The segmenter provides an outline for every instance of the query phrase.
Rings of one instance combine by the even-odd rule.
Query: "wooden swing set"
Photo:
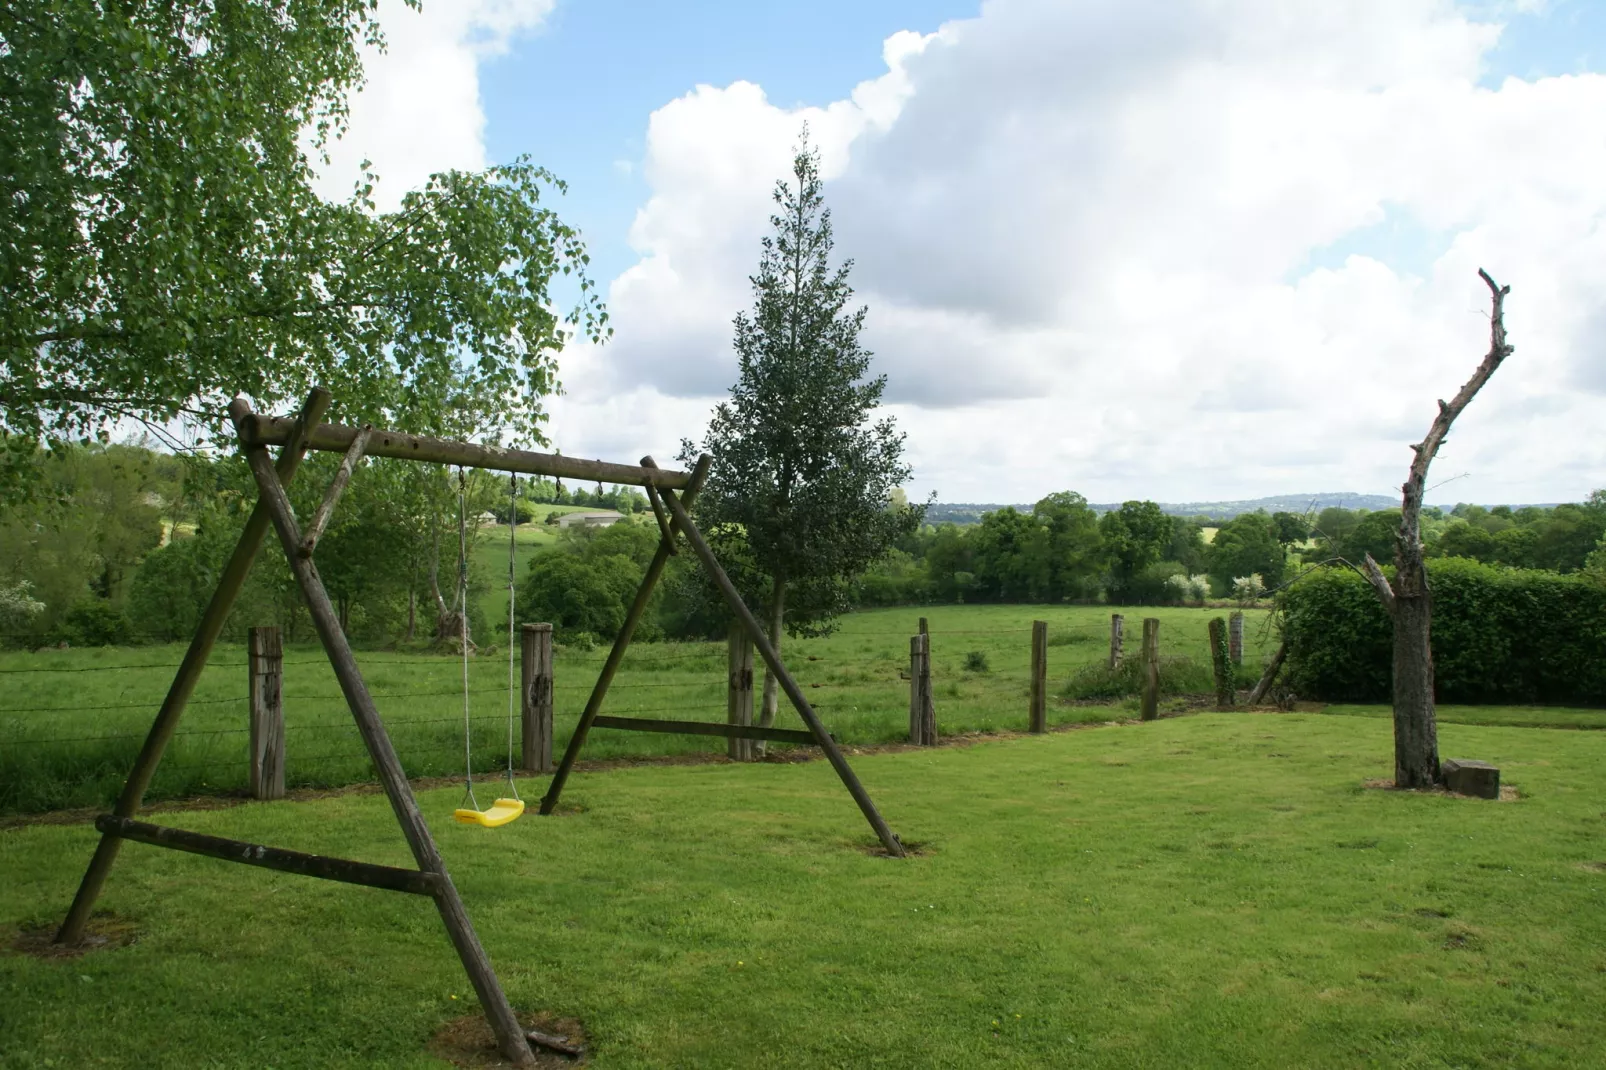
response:
[[[534,1061],[531,1049],[450,878],[313,560],[314,549],[363,454],[480,469],[641,486],[649,497],[661,534],[659,545],[540,806],[541,815],[552,814],[591,728],[685,733],[814,745],[823,751],[890,856],[903,857],[902,848],[687,512],[707,475],[711,458],[703,455],[690,473],[659,469],[650,457],[633,466],[323,423],[332,395],[315,387],[295,419],[255,415],[246,401],[237,398],[228,410],[260,494],[114,808],[95,822],[102,836],[55,941],[72,946],[82,941],[95,903],[124,839],[275,870],[427,896],[434,901],[506,1059],[521,1065]],[[144,796],[271,523],[277,532],[317,632],[417,866],[416,870],[308,854],[136,821]],[[683,536],[805,723],[806,731],[706,722],[688,722],[600,716],[603,702],[679,536]],[[345,454],[308,527],[300,527],[285,490],[309,449]],[[267,453],[270,446],[281,447],[276,463]]]

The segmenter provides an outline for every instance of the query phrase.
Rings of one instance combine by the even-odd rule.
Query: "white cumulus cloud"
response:
[[[345,199],[362,177],[364,159],[380,177],[374,195],[380,209],[394,209],[406,192],[422,187],[432,173],[451,169],[478,170],[487,165],[484,137],[485,118],[480,101],[478,67],[482,59],[505,52],[515,35],[540,27],[556,0],[433,0],[416,11],[399,0],[380,0],[378,16],[387,48],[364,48],[365,87],[351,99],[349,128],[344,136],[329,146],[330,163],[319,167],[319,193],[331,199]]]
[[[908,436],[918,490],[937,489],[945,500],[1023,500],[1068,487],[1100,500],[1137,496],[1176,500],[1304,490],[1391,492],[1435,409],[1467,377],[1489,343],[1480,265],[1513,286],[1507,321],[1518,352],[1471,407],[1441,456],[1437,477],[1471,473],[1436,497],[1523,501],[1573,499],[1606,482],[1606,442],[1595,430],[1606,391],[1606,286],[1597,265],[1606,262],[1606,78],[1595,74],[1479,86],[1484,62],[1501,31],[1443,0],[1360,0],[1338,5],[1264,0],[991,0],[976,18],[887,39],[885,73],[826,107],[777,108],[754,83],[696,87],[650,116],[643,172],[652,190],[630,233],[641,259],[611,283],[614,342],[568,355],[557,429],[576,441],[667,448],[667,426],[640,414],[702,415],[735,376],[730,318],[745,307],[771,200],[804,120],[820,148],[839,255],[855,258],[854,284],[870,310],[867,339]],[[1417,264],[1365,243],[1366,230],[1388,219],[1424,235],[1432,254]],[[1326,264],[1326,250],[1353,238],[1354,253]]]

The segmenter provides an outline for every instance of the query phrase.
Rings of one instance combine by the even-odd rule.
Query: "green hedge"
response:
[[[1565,703],[1606,705],[1606,587],[1581,576],[1489,566],[1468,559],[1446,558],[1428,563],[1434,602],[1432,639],[1438,701],[1462,703]],[[1346,569],[1328,568],[1309,575],[1282,594],[1291,684],[1301,696],[1324,701],[1387,702],[1391,695],[1392,624],[1366,580]]]

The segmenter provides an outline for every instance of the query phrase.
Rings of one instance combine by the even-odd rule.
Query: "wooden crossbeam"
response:
[[[692,479],[688,473],[521,450],[492,447],[375,429],[367,441],[365,452],[368,456],[399,458],[484,469],[608,483],[676,489],[686,488]],[[281,445],[290,439],[295,420],[251,413],[236,422],[241,441],[246,448]],[[356,427],[320,422],[309,431],[304,445],[311,450],[347,453],[361,431]]]
[[[420,895],[435,896],[442,888],[442,878],[439,874],[305,853],[142,822],[104,813],[96,819],[96,828],[104,834],[138,842],[284,872]]]
[[[812,746],[819,745],[813,734],[807,731],[710,722],[652,719],[599,715],[592,722],[592,727],[672,734],[700,735],[794,743]]]

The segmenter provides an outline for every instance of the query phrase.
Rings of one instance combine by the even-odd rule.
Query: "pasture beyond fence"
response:
[[[1085,679],[1100,683],[1137,667],[1143,716],[1154,716],[1162,675],[1181,665],[1194,673],[1165,691],[1209,693],[1208,611],[1177,609],[1147,610],[1159,631],[1151,655],[1123,658],[1124,618],[1100,607],[974,606],[872,611],[850,615],[837,633],[824,639],[788,640],[784,656],[835,738],[845,745],[928,744],[955,734],[1032,730],[1131,715],[1109,707],[1125,684],[1080,703],[1067,696]],[[373,780],[372,767],[323,653],[315,647],[282,646],[266,628],[241,647],[220,647],[190,703],[191,709],[152,785],[151,799],[217,794],[274,798],[296,788],[337,788]],[[182,651],[168,646],[0,654],[0,813],[106,805],[116,794]],[[637,644],[612,685],[605,714],[667,721],[757,722],[761,674],[739,642]],[[455,656],[371,651],[358,656],[409,777],[461,777],[463,768],[462,667]],[[605,651],[553,646],[551,629],[527,624],[522,632],[514,764],[527,773],[551,772],[594,680]],[[506,759],[507,653],[488,646],[469,666],[470,740],[476,773],[494,773]],[[753,741],[620,732],[598,727],[586,748],[587,759],[631,759],[722,751],[737,759],[754,756]],[[1244,640],[1253,674],[1274,641],[1257,622]],[[776,728],[802,727],[783,700]]]

